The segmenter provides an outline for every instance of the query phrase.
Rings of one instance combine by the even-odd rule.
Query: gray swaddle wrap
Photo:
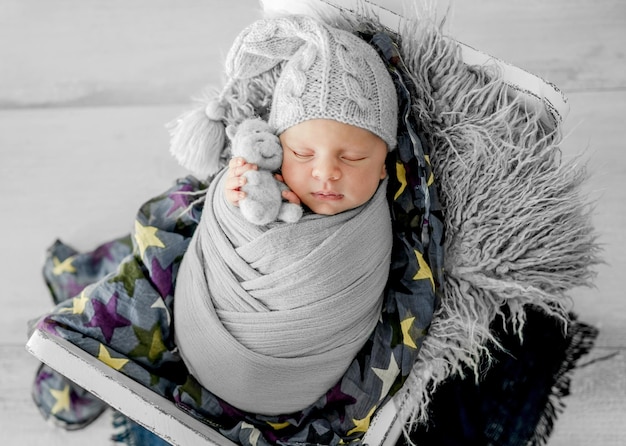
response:
[[[382,182],[373,198],[361,207],[332,216],[306,215],[298,224],[279,224],[260,228],[242,218],[238,209],[225,200],[223,190],[224,172],[220,172],[209,188],[202,217],[182,262],[177,278],[174,308],[176,340],[184,360],[192,375],[207,389],[239,409],[261,414],[275,415],[300,410],[313,403],[340,379],[378,322],[383,293],[388,276],[392,241],[391,222],[385,194],[386,181]]]

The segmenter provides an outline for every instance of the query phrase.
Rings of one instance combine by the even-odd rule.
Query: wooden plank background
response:
[[[57,236],[80,249],[92,249],[96,244],[130,231],[136,207],[184,173],[168,156],[168,137],[164,128],[205,85],[220,83],[223,57],[238,31],[261,14],[257,1],[182,0],[175,2],[163,0],[3,0],[0,8],[0,229],[3,251],[0,264],[5,289],[0,317],[0,426],[5,444],[50,445],[109,444],[110,417],[106,414],[93,426],[80,432],[65,432],[44,422],[31,401],[30,388],[37,364],[24,350],[26,321],[48,310],[50,301],[40,273],[44,251]],[[563,146],[566,157],[585,150],[593,176],[587,190],[598,202],[594,216],[607,263],[598,268],[597,288],[578,290],[573,295],[573,311],[602,331],[595,348],[584,360],[591,363],[575,372],[566,411],[560,417],[549,445],[622,445],[626,436],[626,307],[620,280],[626,267],[624,228],[626,224],[626,156],[623,148],[626,137],[626,54],[626,3],[621,0],[468,0],[455,2],[445,30],[457,39],[536,74],[558,85],[569,97],[572,110],[566,126],[568,136]]]

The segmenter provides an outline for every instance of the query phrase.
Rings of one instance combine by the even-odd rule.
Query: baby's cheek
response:
[[[281,169],[281,173],[284,181],[293,191],[293,187],[297,187],[296,185],[298,182],[299,178],[302,178],[302,174],[298,170],[294,168],[293,164],[287,161],[288,162],[284,162]]]

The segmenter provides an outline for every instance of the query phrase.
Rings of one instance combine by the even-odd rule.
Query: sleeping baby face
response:
[[[283,152],[282,175],[286,184],[310,210],[318,214],[333,215],[359,206],[367,202],[376,192],[380,181],[386,177],[385,161],[388,151],[384,141],[369,131],[358,127],[326,119],[315,119],[302,122],[287,129],[280,136]]]

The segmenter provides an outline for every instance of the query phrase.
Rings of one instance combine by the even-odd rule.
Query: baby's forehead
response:
[[[290,127],[280,134],[280,138],[283,143],[294,144],[302,146],[309,146],[313,148],[333,150],[341,149],[346,150],[363,150],[371,148],[374,149],[381,147],[387,148],[386,142],[370,131],[355,125],[328,119],[314,119],[302,122]]]

